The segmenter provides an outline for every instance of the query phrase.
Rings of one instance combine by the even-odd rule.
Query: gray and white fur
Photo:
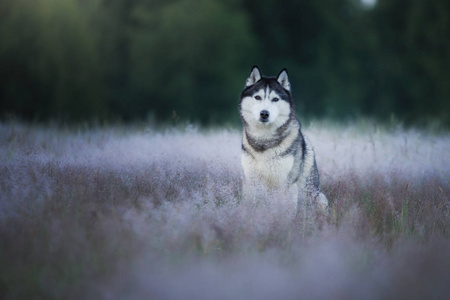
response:
[[[239,106],[241,118],[244,126],[243,133],[241,158],[244,175],[244,198],[248,197],[248,191],[251,187],[261,183],[270,189],[286,190],[293,203],[298,208],[298,202],[306,197],[313,200],[323,211],[328,207],[327,197],[319,191],[319,176],[313,148],[308,139],[302,134],[300,121],[296,117],[287,70],[283,69],[276,78],[262,76],[258,66],[253,66],[240,99]]]

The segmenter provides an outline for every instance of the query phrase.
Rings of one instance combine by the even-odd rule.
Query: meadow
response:
[[[13,121],[0,123],[0,299],[445,299],[450,293],[450,133],[421,129],[405,129],[400,126],[382,126],[368,120],[344,125],[324,122],[313,122],[303,128],[313,144],[321,178],[321,185],[331,204],[328,215],[307,207],[292,219],[287,208],[277,202],[277,198],[267,195],[261,205],[246,205],[241,197],[240,129],[201,129],[190,125],[167,128],[139,125],[125,125],[70,128],[53,125],[29,125]]]

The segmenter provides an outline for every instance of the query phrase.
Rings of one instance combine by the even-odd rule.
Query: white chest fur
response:
[[[261,181],[268,187],[276,188],[286,186],[288,183],[288,176],[294,164],[294,156],[280,156],[276,154],[276,149],[272,149],[261,153],[256,152],[251,154],[243,153],[242,156],[242,163],[245,179],[252,181]]]
[[[281,187],[285,187],[289,184],[288,177],[294,165],[294,157],[290,155],[282,155],[298,136],[298,131],[294,126],[294,130],[290,130],[287,135],[279,145],[260,152],[255,150],[248,142],[246,133],[244,131],[243,145],[247,151],[242,152],[242,163],[245,179],[249,181],[256,182],[260,181],[268,187],[274,188]]]

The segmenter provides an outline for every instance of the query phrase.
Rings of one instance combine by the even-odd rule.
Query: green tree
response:
[[[416,0],[412,1],[398,0],[379,0],[377,5],[373,12],[372,18],[377,28],[377,34],[380,44],[377,57],[380,68],[380,102],[396,114],[409,122],[426,121],[433,119],[439,119],[450,125],[450,88],[448,84],[450,77],[448,70],[450,66],[450,27],[450,3],[445,0],[436,0],[426,1]]]
[[[243,5],[250,15],[252,26],[257,35],[262,52],[261,65],[271,73],[275,74],[283,67],[287,67],[290,72],[294,95],[299,112],[304,115],[325,116],[336,116],[341,117],[352,113],[357,115],[366,94],[364,74],[368,68],[367,59],[371,55],[370,42],[367,38],[369,27],[368,21],[364,18],[365,12],[359,2],[348,0],[324,0],[320,1],[306,0],[299,1],[293,0],[287,0],[282,3],[274,0],[253,1],[249,0],[243,0]]]
[[[77,1],[39,0],[34,1],[20,0],[3,0],[1,4],[0,33],[0,79],[2,83],[0,87],[0,97],[2,112],[17,114],[30,119],[42,119],[59,116],[72,120],[76,120],[88,118],[102,111],[102,99],[98,85],[100,74],[97,62],[95,39],[90,33],[85,18],[79,9]]]
[[[131,61],[131,82],[132,94],[131,99],[136,116],[151,110],[157,118],[164,119],[168,117],[174,112],[183,118],[195,119],[206,122],[230,119],[231,115],[237,117],[237,103],[239,92],[243,87],[246,75],[252,63],[250,58],[256,50],[253,38],[243,13],[228,6],[220,1],[214,0],[180,0],[162,4],[154,1],[144,1],[133,9],[133,22],[136,26],[132,36]]]
[[[136,5],[141,0],[90,0],[85,2],[80,6],[89,19],[89,26],[95,36],[98,55],[99,58],[98,63],[102,71],[102,79],[101,84],[104,88],[104,99],[107,105],[108,116],[114,119],[133,120],[137,113],[143,113],[135,109],[130,93],[130,84],[131,64],[130,60],[131,38],[133,27],[133,22],[131,18],[131,12]]]

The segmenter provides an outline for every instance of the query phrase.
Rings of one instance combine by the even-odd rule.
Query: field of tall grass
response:
[[[450,296],[450,134],[381,126],[366,120],[352,124],[344,125],[317,122],[304,127],[304,131],[315,147],[322,189],[332,205],[326,216],[307,207],[293,218],[288,208],[278,202],[278,197],[268,195],[258,204],[247,205],[241,197],[240,131],[235,129],[199,129],[194,126],[159,129],[141,126],[115,126],[77,129],[52,126],[31,126],[16,122],[0,122],[0,299],[444,299]]]

